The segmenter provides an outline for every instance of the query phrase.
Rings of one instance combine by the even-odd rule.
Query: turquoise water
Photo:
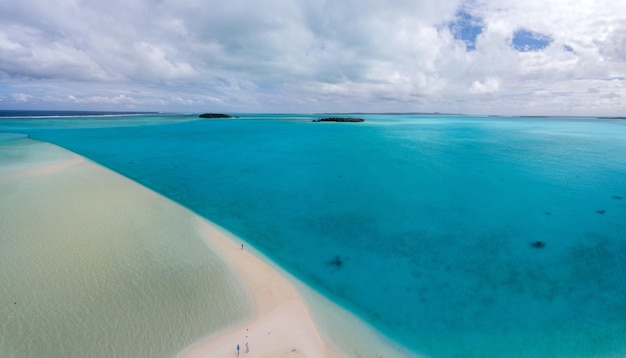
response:
[[[311,123],[312,116],[288,115],[246,115],[234,120],[192,120],[195,116],[158,115],[109,121],[98,119],[1,120],[0,130],[21,132],[63,146],[119,172],[196,211],[255,245],[272,259],[316,289],[364,318],[391,338],[417,352],[435,357],[466,356],[564,356],[597,357],[626,355],[626,181],[626,125],[625,121],[570,118],[510,118],[451,116],[365,116],[366,123]],[[543,247],[532,247],[541,240]]]

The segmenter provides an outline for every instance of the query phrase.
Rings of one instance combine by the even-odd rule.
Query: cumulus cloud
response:
[[[624,110],[626,66],[626,3],[620,0],[564,0],[547,2],[540,0],[402,0],[384,4],[374,0],[295,0],[230,1],[200,0],[72,1],[0,0],[0,77],[9,95],[3,95],[3,106],[72,107],[103,109],[126,109],[200,111],[208,108],[229,111],[307,112],[330,111],[425,111],[517,114],[621,114]]]
[[[483,81],[474,81],[471,86],[469,90],[470,93],[482,94],[489,93],[493,93],[498,91],[500,87],[500,79],[491,77]]]

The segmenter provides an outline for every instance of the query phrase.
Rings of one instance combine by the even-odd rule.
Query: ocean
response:
[[[59,145],[115,171],[175,201],[237,235],[318,292],[351,311],[397,343],[418,354],[435,357],[538,356],[569,357],[613,357],[626,355],[626,155],[626,121],[620,119],[488,117],[453,115],[361,115],[364,123],[314,123],[322,115],[240,114],[234,119],[199,119],[193,114],[139,114],[116,117],[1,118],[0,132],[25,133],[35,139]]]

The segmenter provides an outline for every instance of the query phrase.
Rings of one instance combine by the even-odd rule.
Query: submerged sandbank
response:
[[[195,227],[196,218],[183,208],[117,174],[53,145],[15,137],[0,142],[3,155],[0,168],[0,282],[0,356],[15,357],[171,357],[183,348],[207,334],[252,318],[251,302],[242,284],[221,258],[210,250]]]
[[[235,347],[239,345],[242,353],[249,353],[248,357],[339,357],[322,338],[310,317],[307,307],[297,290],[282,276],[249,252],[246,248],[235,245],[233,240],[229,239],[224,231],[204,220],[198,219],[198,228],[204,235],[212,249],[220,255],[237,273],[244,281],[252,295],[255,309],[255,316],[253,320],[245,323],[233,330],[199,343],[181,355],[190,358],[197,357],[228,356],[235,352]]]
[[[279,355],[297,357],[376,356],[399,352],[356,318],[311,291],[307,295],[316,311],[313,321],[309,307],[285,273],[248,247],[241,251],[241,241],[184,208],[117,174],[56,146],[17,136],[3,136],[0,141],[4,156],[0,162],[0,222],[3,229],[0,233],[0,277],[3,283],[0,289],[3,304],[0,308],[0,354],[15,357],[37,356],[90,357],[128,356],[137,357],[204,356],[234,356],[237,343],[244,355],[247,342],[250,348],[249,357],[271,357]],[[328,323],[342,316],[342,324]],[[326,328],[321,332],[315,322]]]
[[[255,316],[252,320],[226,332],[213,336],[199,342],[181,353],[180,357],[191,358],[225,356],[236,352],[235,347],[240,344],[242,354],[246,352],[246,342],[251,349],[245,357],[418,357],[413,353],[409,352],[393,344],[357,317],[316,292],[274,264],[262,254],[245,244],[243,250],[239,244],[241,240],[218,226],[198,217],[198,230],[203,234],[209,245],[237,273],[251,293],[254,302]]]
[[[180,357],[191,358],[225,356],[236,352],[235,347],[240,344],[242,354],[246,352],[246,342],[250,349],[246,357],[415,357],[418,356],[395,345],[357,317],[316,292],[284,270],[274,264],[262,254],[245,244],[243,249],[239,244],[241,240],[218,226],[198,217],[198,229],[204,236],[209,246],[238,274],[251,294],[254,302],[255,316],[252,320],[226,332],[209,337],[180,353]]]

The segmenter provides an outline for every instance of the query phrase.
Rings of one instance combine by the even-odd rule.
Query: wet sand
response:
[[[195,357],[236,356],[239,344],[241,357],[273,357],[406,356],[356,317],[311,290],[247,245],[242,249],[240,239],[179,205],[124,177],[60,147],[22,137],[0,138],[0,146],[7,154],[0,163],[0,222],[3,228],[0,239],[4,249],[0,255],[0,278],[7,283],[0,288],[1,308],[0,355],[23,356],[105,357],[109,356],[162,357],[174,356]]]

